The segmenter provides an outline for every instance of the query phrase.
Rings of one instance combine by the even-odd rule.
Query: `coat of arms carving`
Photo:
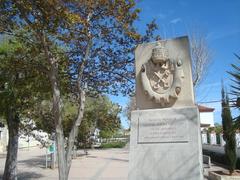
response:
[[[166,41],[158,41],[156,45],[153,49],[151,58],[144,64],[142,66],[141,73],[141,77],[144,90],[147,95],[157,103],[159,103],[161,107],[167,107],[172,105],[176,100],[181,92],[182,83],[184,76],[182,65],[182,59],[170,59],[168,51],[165,46]]]

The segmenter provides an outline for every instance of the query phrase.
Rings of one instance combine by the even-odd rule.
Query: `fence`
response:
[[[202,144],[215,145],[224,146],[225,144],[225,142],[223,138],[223,134],[222,133],[218,134],[217,134],[214,132],[209,133],[205,132],[202,132],[201,134],[202,140]],[[236,133],[236,136],[235,134],[237,148],[239,148],[240,146],[240,133]]]

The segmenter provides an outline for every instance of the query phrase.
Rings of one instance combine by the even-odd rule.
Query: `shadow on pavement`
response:
[[[113,158],[114,157],[110,158],[104,157],[93,156],[89,156],[88,154],[87,158],[100,158],[108,160],[120,161],[125,162],[129,162],[129,160],[127,159]]]
[[[44,177],[42,176],[44,175],[33,172],[22,172],[18,174],[18,180],[22,180],[35,178],[39,178]]]
[[[117,161],[128,162],[130,161],[126,159],[114,158],[103,158],[105,159]]]
[[[34,172],[20,172],[19,174],[18,172],[17,178],[18,176],[18,180],[23,180],[30,179],[35,178],[33,179],[38,178],[44,177],[42,175]],[[3,174],[0,174],[0,179],[2,179]]]
[[[26,166],[32,167],[36,167],[45,168],[45,166],[46,160],[44,155],[40,156],[37,156],[37,157],[25,160],[22,160],[18,161],[18,164],[22,164]]]
[[[98,156],[87,155],[86,157],[89,158],[98,158]]]

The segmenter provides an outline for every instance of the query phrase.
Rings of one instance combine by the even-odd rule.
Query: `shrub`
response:
[[[100,144],[102,145],[98,148],[105,148],[103,149],[108,148],[121,148],[125,147],[126,143],[127,142],[122,142],[118,141],[120,142],[115,142]]]

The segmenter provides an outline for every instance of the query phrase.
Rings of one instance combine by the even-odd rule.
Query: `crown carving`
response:
[[[163,42],[157,42],[155,47],[153,48],[152,53],[152,61],[155,63],[163,63],[169,59],[169,55],[168,51],[165,47],[165,42],[161,41]]]

